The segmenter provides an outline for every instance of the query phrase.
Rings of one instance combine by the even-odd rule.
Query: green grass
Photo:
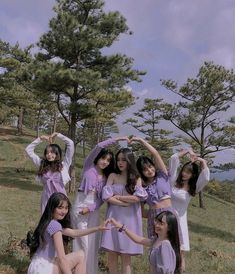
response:
[[[31,136],[25,136],[21,137],[14,135],[14,131],[4,133],[0,129],[0,206],[1,210],[0,225],[0,274],[22,274],[26,273],[29,262],[26,249],[22,248],[21,241],[25,237],[28,230],[36,225],[38,221],[40,212],[40,199],[42,187],[34,182],[36,172],[35,168],[25,154],[24,148],[34,138]],[[188,214],[190,238],[191,250],[186,256],[187,274],[198,274],[202,273],[209,274],[235,274],[235,205],[208,194],[204,194],[204,201],[206,209],[200,209],[198,205],[198,197],[194,198],[189,207]],[[148,260],[148,253],[146,249],[144,256],[134,257],[132,262],[133,268],[133,273],[140,274],[145,274],[149,273]],[[105,253],[100,253],[100,259],[103,269],[106,267],[106,260]],[[83,160],[79,158],[80,151],[78,151],[77,161],[80,168]],[[44,145],[41,145],[38,149],[38,153],[42,153]],[[69,199],[73,202],[76,194],[71,194]],[[102,208],[102,219],[104,215],[105,205]],[[101,270],[100,273],[108,273],[104,270]],[[144,228],[146,231],[146,222],[144,222]]]

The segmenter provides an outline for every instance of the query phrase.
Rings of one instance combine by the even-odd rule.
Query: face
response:
[[[154,177],[155,177],[156,170],[154,166],[150,164],[145,164],[142,173],[143,171],[143,175],[147,178],[150,179]]]
[[[53,151],[51,147],[48,147],[46,153],[46,159],[51,162],[55,160],[56,158],[56,153],[54,152]]]
[[[157,236],[161,236],[167,238],[168,225],[167,224],[166,217],[165,214],[162,218],[162,220],[159,220],[155,219],[154,222],[155,228],[155,232],[159,235]]]
[[[191,179],[192,175],[192,172],[186,167],[184,167],[182,171],[182,179],[183,181],[187,181]]]
[[[109,165],[112,157],[110,154],[108,154],[102,157],[98,160],[96,165],[98,168],[103,170],[104,169]]]
[[[60,201],[62,202],[58,205],[59,206],[55,208],[53,216],[53,219],[57,220],[61,220],[65,218],[64,217],[67,215],[68,211],[68,205],[67,201]]]
[[[119,154],[117,158],[117,165],[120,171],[125,171],[127,168],[128,164],[126,159],[123,153],[122,152],[120,153]]]

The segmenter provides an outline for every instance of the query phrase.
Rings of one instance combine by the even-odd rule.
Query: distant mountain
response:
[[[213,178],[219,180],[230,180],[234,182],[235,184],[235,170],[231,170],[229,171],[221,172],[211,173],[211,178]]]

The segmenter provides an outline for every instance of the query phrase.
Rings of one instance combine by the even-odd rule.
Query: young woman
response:
[[[70,179],[69,172],[69,168],[71,164],[74,151],[74,144],[72,140],[65,136],[56,132],[49,136],[44,135],[36,139],[30,144],[26,147],[26,151],[28,155],[32,160],[35,165],[39,168],[38,175],[38,181],[43,184],[43,190],[41,198],[41,213],[43,213],[48,200],[52,193],[57,192],[61,192],[66,194],[65,185]],[[46,147],[44,151],[44,155],[41,159],[35,152],[35,147],[43,141],[50,143]],[[62,151],[59,145],[55,144],[52,144],[52,142],[55,137],[57,137],[66,143],[66,150],[65,155],[62,162]]]
[[[65,254],[62,235],[73,237],[79,237],[102,230],[106,230],[106,223],[100,226],[83,230],[71,229],[70,226],[70,203],[66,195],[58,192],[57,193],[53,193],[49,199],[38,225],[34,232],[30,246],[30,253],[32,260],[28,269],[28,274],[72,274],[72,270],[74,274],[86,274],[86,269],[83,250],[67,254]]]
[[[145,238],[135,233],[127,226],[123,224],[118,222],[113,218],[109,220],[118,230],[119,233],[123,233],[133,241],[138,244],[145,246],[150,247],[149,260],[152,274],[167,274],[180,273],[181,260],[180,251],[180,246],[178,232],[178,228],[177,219],[173,213],[169,211],[164,211],[157,215],[154,220],[155,236],[153,239]]]
[[[143,207],[143,216],[148,218],[148,225],[147,229],[149,239],[155,235],[154,219],[161,211],[166,210],[175,211],[172,207],[171,200],[171,188],[170,184],[168,180],[168,172],[166,167],[160,155],[156,149],[143,139],[139,137],[132,137],[131,142],[137,142],[144,146],[150,153],[153,158],[153,162],[149,157],[143,156],[139,157],[136,163],[139,172],[143,181],[143,185],[148,195],[146,202],[149,206],[149,210],[147,212]]]
[[[117,173],[112,173],[108,178],[106,186],[103,189],[102,197],[108,204],[106,215],[107,219],[113,217],[126,225],[137,234],[142,235],[142,227],[141,208],[140,201],[147,199],[147,192],[142,188],[141,179],[136,169],[134,156],[131,150],[127,148],[123,148],[116,153]],[[143,253],[143,248],[129,240],[125,235],[115,230],[105,232],[102,236],[101,247],[108,252],[108,265],[110,274],[117,274],[118,266],[118,256],[121,255],[122,267],[122,274],[131,274],[131,256],[141,254]]]
[[[102,199],[102,190],[110,173],[114,171],[114,163],[113,154],[110,150],[106,149],[107,146],[123,140],[128,140],[128,137],[117,137],[119,138],[114,138],[98,143],[85,160],[83,171],[81,177],[81,181],[75,201],[72,214],[73,222],[73,226],[76,228],[83,229],[95,226],[99,224],[99,209],[103,202]],[[73,251],[83,250],[87,259],[87,274],[98,274],[98,251],[100,244],[100,233],[95,234],[75,239],[73,242]]]
[[[187,209],[190,201],[193,196],[197,193],[202,190],[209,181],[210,177],[210,172],[208,168],[205,160],[201,158],[196,156],[192,150],[183,150],[171,156],[169,165],[170,181],[172,188],[172,204],[178,213],[179,217],[179,222],[182,233],[183,241],[183,245],[181,245],[182,253],[182,266],[183,272],[185,269],[185,265],[184,252],[190,250],[188,229],[187,216]],[[190,154],[191,161],[184,164],[180,171],[177,177],[177,171],[179,167],[180,163],[180,158],[188,153]],[[201,167],[201,171],[199,174],[199,165],[195,162],[199,162]]]

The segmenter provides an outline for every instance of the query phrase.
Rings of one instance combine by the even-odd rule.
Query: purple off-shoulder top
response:
[[[170,240],[163,240],[159,246],[151,248],[149,258],[151,269],[151,273],[154,274],[174,274],[174,273],[176,266],[176,256],[174,251],[169,241]]]
[[[170,198],[171,196],[171,187],[169,182],[168,177],[164,172],[160,171],[158,171],[156,176],[153,182],[146,187],[145,188],[145,189],[148,194],[148,198],[146,199],[146,203],[150,206],[152,206],[158,203],[162,200],[166,198]]]
[[[46,259],[52,259],[56,256],[56,252],[53,239],[53,235],[59,231],[62,231],[62,227],[60,223],[59,222],[55,220],[51,220],[47,227],[45,232],[44,235],[45,243],[41,244],[37,250],[35,254],[37,256],[42,257]]]
[[[95,164],[94,166],[94,161],[95,159],[102,149],[116,142],[116,139],[113,138],[106,140],[97,144],[87,157],[84,164],[83,171],[81,177],[81,182],[78,190],[83,192],[87,195],[89,191],[95,191],[96,193],[96,199],[95,199],[93,204],[92,205],[88,205],[89,211],[93,211],[97,209],[101,206],[103,202],[102,197],[102,190],[105,184],[107,179],[103,177],[104,178],[100,178],[100,177],[97,170]]]

